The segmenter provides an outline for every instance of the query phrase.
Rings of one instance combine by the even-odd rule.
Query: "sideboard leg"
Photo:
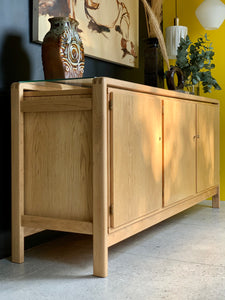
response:
[[[108,107],[106,99],[107,99],[107,89],[103,79],[96,79],[93,88],[93,275],[100,277],[106,277],[108,273],[108,255],[107,232],[107,228],[108,213],[107,209],[108,205],[108,172],[107,168],[108,164],[108,150],[107,137]]]
[[[23,99],[23,86],[19,83],[13,83],[11,90],[11,126],[12,142],[11,146],[12,164],[12,218],[12,261],[18,263],[24,263],[24,228],[21,223],[21,216],[24,215],[24,115],[21,111],[20,103]]]
[[[106,241],[102,240],[101,240],[100,236],[93,235],[93,275],[99,277],[107,277],[108,273],[108,248],[106,244]]]
[[[103,172],[104,168],[100,169],[99,167],[99,172],[97,175],[95,172],[97,168],[94,168],[94,173],[95,175],[93,179],[94,184],[93,187],[93,275],[100,277],[107,277],[108,269],[108,255],[107,234],[107,178],[104,171]]]
[[[218,190],[217,194],[212,197],[212,207],[215,208],[220,208],[220,191],[218,186]]]
[[[11,258],[12,262],[19,263],[23,263],[24,261],[24,231],[23,227],[20,226],[16,227],[15,223],[12,228],[12,256]]]

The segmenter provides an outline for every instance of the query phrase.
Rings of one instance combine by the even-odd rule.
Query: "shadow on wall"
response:
[[[0,203],[0,258],[9,255],[10,245],[10,238],[11,216],[11,148],[10,119],[10,93],[5,91],[0,91],[1,114],[0,121],[0,138],[1,142],[0,153],[0,188],[1,192]]]
[[[1,58],[3,85],[5,90],[10,89],[10,85],[14,82],[20,80],[25,81],[30,79],[30,73],[31,75],[30,66],[30,61],[28,55],[24,49],[22,44],[22,40],[21,36],[17,35],[8,35],[3,42],[2,49],[2,54]]]
[[[21,80],[30,80],[30,61],[27,53],[23,48],[21,36],[15,35],[7,35],[3,41],[0,62],[1,67],[0,72],[2,72],[0,78],[2,78],[0,94],[1,111],[0,126],[0,138],[1,142],[0,153],[0,188],[1,192],[0,203],[0,258],[10,254],[10,239],[11,217],[11,130],[10,97],[10,87],[13,82]]]

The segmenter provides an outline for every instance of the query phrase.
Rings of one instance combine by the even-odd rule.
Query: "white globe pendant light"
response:
[[[225,5],[222,1],[218,0],[204,0],[196,10],[195,13],[199,21],[203,27],[207,30],[214,30],[219,28],[222,24],[225,18]]]
[[[168,57],[170,59],[176,59],[177,51],[177,49],[180,43],[181,38],[185,38],[187,36],[188,32],[188,28],[185,26],[180,26],[179,23],[179,19],[177,15],[177,0],[175,0],[175,4],[176,16],[174,19],[174,26],[170,26],[166,28],[166,45]]]

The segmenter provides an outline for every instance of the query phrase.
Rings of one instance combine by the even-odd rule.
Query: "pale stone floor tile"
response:
[[[118,244],[113,246],[109,250],[109,276],[105,279],[92,277],[92,238],[88,236],[80,236],[69,234],[52,241],[25,251],[25,264],[12,264],[8,258],[0,260],[0,300],[40,300],[45,299],[64,300],[105,300],[142,299],[156,300],[160,299],[183,300],[189,299],[198,300],[225,300],[225,202],[221,202],[221,209],[211,209],[209,201],[205,201],[200,204]]]

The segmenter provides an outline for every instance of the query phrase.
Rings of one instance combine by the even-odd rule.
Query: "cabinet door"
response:
[[[111,216],[111,227],[117,227],[130,222],[162,207],[162,109],[161,100],[155,96],[150,96],[147,94],[111,89],[112,108],[110,116],[111,120],[111,205],[113,205],[113,213]]]
[[[196,193],[196,104],[186,101],[178,101],[171,99],[164,100],[164,206],[169,205],[175,202],[183,199]]]
[[[215,185],[219,184],[219,106],[211,104],[198,104],[198,117],[197,115],[198,123],[198,127],[197,134],[198,132],[197,147],[197,191],[199,192],[208,188]]]

